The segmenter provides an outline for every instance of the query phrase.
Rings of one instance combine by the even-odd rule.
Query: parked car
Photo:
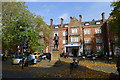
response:
[[[99,58],[103,57],[103,54],[95,54],[96,59],[97,58]]]
[[[12,58],[12,64],[22,64],[22,59],[24,63],[26,62],[27,58],[27,56],[14,56],[16,57]]]
[[[88,53],[87,58],[91,58],[92,56],[93,55],[89,54]]]
[[[34,56],[38,58],[40,55],[43,55],[43,53],[33,53],[33,55],[36,55]]]
[[[38,57],[41,59],[47,59],[51,60],[51,54],[49,53],[42,53],[44,54]]]
[[[11,54],[11,57],[14,58],[15,58],[16,54]]]
[[[46,59],[46,55],[42,54],[44,55],[39,56],[40,59]]]

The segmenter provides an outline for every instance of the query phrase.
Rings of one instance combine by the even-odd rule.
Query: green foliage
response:
[[[114,2],[110,5],[114,8],[112,11],[110,15],[112,16],[112,18],[109,22],[110,29],[114,34],[115,35],[118,37],[118,41],[116,43],[119,47],[120,45],[120,1],[116,1],[118,2]]]
[[[25,40],[29,40],[29,49],[33,50],[33,51],[45,49],[45,43],[38,43],[39,39],[44,38],[40,36],[42,35],[38,35],[38,34],[40,30],[44,32],[46,34],[50,33],[49,32],[48,26],[45,23],[41,17],[41,16],[36,15],[30,12],[27,8],[27,6],[25,6],[25,2],[2,2],[2,26],[3,24],[2,29],[2,45],[4,50],[9,50],[14,51],[18,49],[16,49],[17,47],[15,46],[21,45],[22,47],[22,41]],[[36,27],[43,25],[43,27],[37,30]]]

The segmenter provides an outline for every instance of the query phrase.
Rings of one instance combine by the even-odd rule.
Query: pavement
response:
[[[79,66],[80,65],[87,67],[87,68],[99,71],[102,71],[108,73],[113,73],[118,74],[116,66],[116,64],[112,63],[106,63],[98,61],[88,60],[82,60],[79,62]],[[72,62],[73,58],[64,58],[60,59],[63,60],[63,61],[68,63]]]
[[[2,77],[5,78],[33,78],[48,77],[53,78],[51,77],[55,77],[59,78],[57,77],[72,78],[108,78],[111,72],[112,73],[119,74],[116,72],[116,68],[115,66],[117,65],[113,64],[105,63],[96,61],[86,60],[82,60],[79,62],[79,66],[78,68],[74,70],[72,75],[70,74],[69,65],[73,60],[73,58],[60,58],[61,61],[56,61],[58,62],[52,61],[49,62],[49,60],[43,60],[34,65],[29,65],[29,67],[24,67],[24,69],[22,69],[20,65],[11,65],[11,61],[7,60],[9,61],[3,61],[3,65],[2,67],[3,73]]]

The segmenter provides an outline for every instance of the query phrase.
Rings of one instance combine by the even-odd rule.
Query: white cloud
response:
[[[67,20],[69,16],[68,13],[65,13],[60,16],[58,17],[60,18],[64,18],[62,19]]]

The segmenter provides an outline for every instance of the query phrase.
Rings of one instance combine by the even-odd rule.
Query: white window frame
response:
[[[71,37],[71,42],[79,42],[79,38],[77,37]]]
[[[86,46],[85,50],[86,48],[86,51],[91,51],[91,46]]]
[[[67,31],[63,31],[63,36],[67,36],[68,34],[68,32]]]
[[[90,34],[91,33],[90,29],[84,29],[84,34]]]
[[[102,43],[102,39],[100,38],[96,38],[96,43]]]
[[[96,46],[96,50],[99,51],[103,50],[102,49],[102,46]]]
[[[89,39],[88,37],[86,40],[85,38],[85,43],[90,43],[91,41],[90,37]]]
[[[71,31],[73,34],[78,33],[78,29],[76,28],[72,28]]]
[[[101,29],[99,28],[97,29],[95,29],[95,32],[98,33],[96,34],[101,33]]]

